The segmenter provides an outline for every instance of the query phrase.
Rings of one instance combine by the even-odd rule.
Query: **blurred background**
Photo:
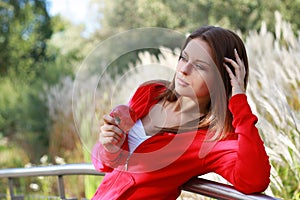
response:
[[[164,49],[139,49],[120,56],[107,65],[101,64],[101,56],[97,61],[97,67],[105,69],[105,73],[97,87],[97,95],[93,96],[96,104],[92,106],[86,99],[85,89],[100,80],[96,75],[80,85],[75,101],[72,92],[78,70],[98,44],[115,35],[134,28],[153,27],[167,28],[185,35],[203,25],[213,25],[225,27],[237,32],[244,40],[248,53],[250,65],[250,81],[247,93],[254,113],[259,117],[258,127],[263,138],[272,164],[271,184],[266,193],[284,199],[300,199],[300,46],[300,0],[275,0],[271,1],[247,0],[123,0],[1,0],[0,5],[0,168],[9,168],[72,163],[90,163],[90,148],[97,137],[96,133],[100,123],[99,116],[110,111],[112,104],[125,102],[137,83],[153,77],[171,79],[172,70],[149,70],[152,62],[161,65],[176,65],[176,53],[180,47],[177,40],[165,43]],[[42,177],[17,180],[18,191],[30,194],[52,195],[57,192],[56,179]],[[67,178],[66,191],[67,196],[86,197],[90,198],[100,183],[99,178],[84,178],[79,176]],[[7,193],[6,180],[0,180],[0,193]],[[107,47],[107,52],[115,52],[116,46]],[[117,95],[111,93],[117,89],[121,93]],[[134,66],[148,66],[147,70]]]

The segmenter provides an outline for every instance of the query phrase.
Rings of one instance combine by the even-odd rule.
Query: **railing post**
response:
[[[66,198],[65,195],[64,184],[63,180],[63,176],[61,175],[59,175],[58,178],[58,187],[60,198],[63,200]]]
[[[10,199],[13,200],[23,200],[24,198],[24,196],[22,195],[15,195],[14,192],[14,187],[13,178],[9,177],[8,180],[9,191],[10,195]]]
[[[10,178],[9,176],[8,181],[9,187],[9,191],[11,199],[14,199],[14,189],[13,178]]]

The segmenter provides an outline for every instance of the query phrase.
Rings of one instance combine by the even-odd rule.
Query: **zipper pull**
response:
[[[129,155],[126,160],[126,162],[124,166],[126,172],[127,170],[128,172],[128,164],[130,157],[130,155]]]

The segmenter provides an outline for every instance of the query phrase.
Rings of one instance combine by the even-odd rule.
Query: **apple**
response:
[[[133,109],[126,105],[117,105],[110,113],[110,117],[111,115],[114,119],[119,128],[123,130],[126,133],[132,128],[135,123],[137,119],[137,117],[135,112]]]

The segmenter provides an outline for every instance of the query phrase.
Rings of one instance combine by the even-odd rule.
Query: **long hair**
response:
[[[228,108],[229,99],[232,97],[232,87],[228,73],[223,65],[225,57],[235,60],[234,49],[236,49],[240,58],[241,58],[245,65],[246,73],[244,81],[245,89],[247,85],[249,72],[248,65],[248,60],[246,50],[242,40],[237,34],[229,30],[218,27],[210,26],[204,26],[189,35],[182,48],[181,53],[192,39],[198,38],[207,42],[212,51],[212,59],[214,62],[215,66],[210,66],[216,68],[214,71],[216,72],[217,82],[210,92],[209,112],[203,117],[198,120],[197,129],[209,129],[209,133],[213,134],[209,138],[213,140],[218,140],[226,138],[233,131],[232,120],[233,118],[231,113]],[[178,97],[175,91],[175,76],[165,92],[159,97],[169,101],[176,101]],[[228,64],[234,74],[234,68],[227,62]],[[175,131],[180,127],[173,127],[171,131]],[[186,126],[187,131],[190,127]],[[183,130],[182,126],[179,130]]]

